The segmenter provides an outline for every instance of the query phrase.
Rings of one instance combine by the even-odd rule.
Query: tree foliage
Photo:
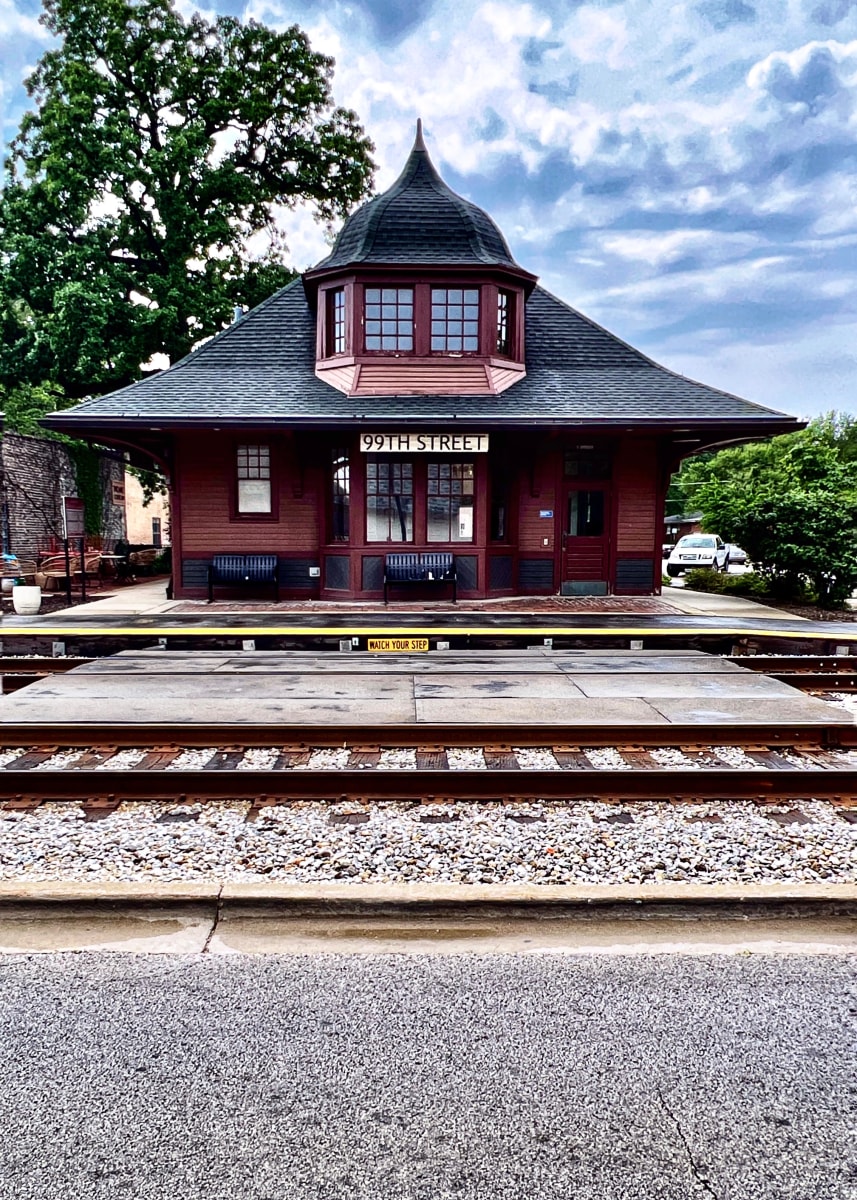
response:
[[[808,582],[819,604],[829,606],[841,603],[857,585],[857,423],[853,418],[829,414],[796,433],[722,451],[704,461],[689,460],[682,474],[682,486],[694,509],[703,511],[703,528],[745,548],[756,567],[776,594],[797,594]]]
[[[141,368],[159,351],[175,361],[230,320],[234,304],[254,305],[294,276],[282,263],[283,246],[276,224],[278,212],[305,201],[323,222],[345,215],[369,190],[373,174],[372,147],[353,112],[334,106],[331,95],[332,60],[311,50],[306,36],[296,26],[281,32],[228,16],[183,18],[168,0],[44,0],[43,22],[62,42],[43,56],[26,83],[35,110],[26,114],[11,147],[0,205],[0,383],[11,389],[56,384],[72,399],[121,387],[140,377]]]

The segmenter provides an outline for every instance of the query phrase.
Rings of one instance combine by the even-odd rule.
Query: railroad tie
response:
[[[424,745],[416,748],[416,766],[419,771],[445,771],[449,769],[448,759],[445,747],[441,745]]]
[[[347,766],[348,770],[376,769],[380,761],[381,751],[379,745],[357,745],[351,748]]]
[[[483,755],[488,771],[506,771],[521,770],[517,757],[511,747],[507,745],[483,746]]]

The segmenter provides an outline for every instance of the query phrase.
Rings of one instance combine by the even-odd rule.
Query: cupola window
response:
[[[367,351],[413,351],[414,331],[414,288],[376,288],[370,287],[365,289],[365,347]]]
[[[479,348],[479,289],[455,289],[433,288],[431,294],[431,349],[435,352],[477,352]]]
[[[344,288],[337,288],[327,292],[327,354],[344,354],[346,350],[346,315],[345,292]]]
[[[500,289],[497,294],[496,352],[500,355],[512,357],[513,351],[512,331],[513,305],[513,296],[510,292]]]

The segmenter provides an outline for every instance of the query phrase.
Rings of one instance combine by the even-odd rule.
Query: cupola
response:
[[[402,173],[390,189],[361,206],[345,222],[329,255],[303,276],[308,296],[317,298],[316,375],[333,386],[352,395],[489,394],[500,392],[524,376],[524,306],[537,278],[517,265],[499,228],[488,214],[450,189],[431,162],[418,121],[415,142]]]

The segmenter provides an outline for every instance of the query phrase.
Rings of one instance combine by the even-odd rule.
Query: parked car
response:
[[[674,547],[674,543],[663,543],[662,546],[662,558],[667,559],[673,551]]]
[[[684,571],[696,568],[706,567],[723,572],[727,570],[730,561],[728,547],[722,541],[719,536],[707,534],[690,534],[679,539],[667,561],[667,574],[674,578]]]
[[[748,561],[748,555],[741,547],[734,544],[727,544],[727,548],[730,564],[736,564],[745,565]]]

